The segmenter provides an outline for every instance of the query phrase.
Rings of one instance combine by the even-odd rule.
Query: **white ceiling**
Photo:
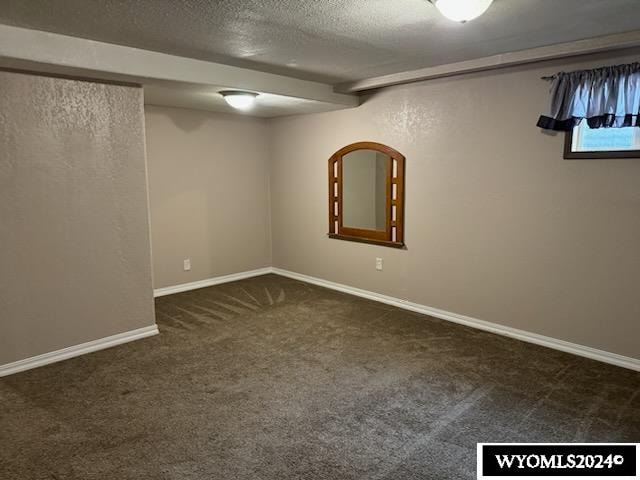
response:
[[[0,68],[107,81],[124,82],[144,85],[145,103],[205,110],[239,113],[253,116],[266,117],[319,112],[359,106],[359,98],[353,95],[336,93],[331,85],[216,63],[52,33],[0,24]],[[255,107],[245,112],[236,111],[225,103],[219,92],[230,89],[248,90],[259,93]]]
[[[248,111],[240,111],[228,106],[219,92],[229,88],[224,86],[204,84],[193,84],[157,81],[144,83],[144,96],[145,104],[152,105],[159,105],[237,114],[268,118],[303,113],[317,113],[326,111],[335,110],[340,107],[334,104],[310,99],[266,93],[260,93],[254,106]]]
[[[335,83],[450,63],[535,47],[634,30],[640,25],[640,0],[496,0],[486,15],[466,24],[456,24],[445,19],[425,0],[139,0],[1,0],[0,5],[0,23],[151,50],[329,83]]]

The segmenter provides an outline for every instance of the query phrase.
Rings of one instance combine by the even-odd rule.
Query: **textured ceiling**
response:
[[[228,89],[227,87],[212,85],[190,84],[177,84],[170,82],[155,81],[144,84],[144,100],[146,105],[160,105],[228,113],[268,118],[295,114],[314,113],[334,110],[339,107],[334,104],[305,99],[265,93],[261,93],[256,100],[256,104],[249,110],[245,111],[237,110],[227,105],[223,98],[218,92]]]
[[[466,24],[456,24],[445,19],[425,0],[70,0],[0,0],[0,23],[63,34],[251,68],[330,83],[359,79],[557,43],[634,30],[640,26],[640,0],[496,0],[486,15]]]

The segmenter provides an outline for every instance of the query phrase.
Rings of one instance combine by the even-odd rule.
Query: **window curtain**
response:
[[[585,118],[590,128],[617,128],[633,126],[640,127],[640,62],[591,70],[558,73],[552,77],[552,88],[551,111],[549,116],[540,116],[537,125],[542,129],[561,131],[570,131]]]

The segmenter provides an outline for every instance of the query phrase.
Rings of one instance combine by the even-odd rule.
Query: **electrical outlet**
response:
[[[381,258],[376,258],[376,270],[381,271],[383,270],[383,259]]]
[[[184,259],[183,264],[184,271],[190,271],[191,269],[191,263],[190,259]]]

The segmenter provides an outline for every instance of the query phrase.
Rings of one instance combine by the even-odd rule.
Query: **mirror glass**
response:
[[[382,231],[386,230],[387,168],[388,156],[381,152],[373,150],[362,149],[350,152],[342,157],[343,193],[343,223],[345,227]]]

